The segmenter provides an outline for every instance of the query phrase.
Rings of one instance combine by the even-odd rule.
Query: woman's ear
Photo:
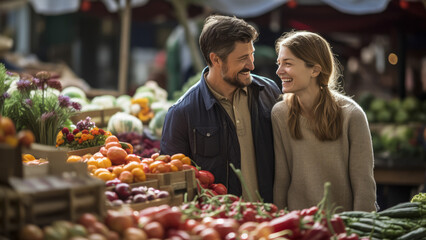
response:
[[[320,65],[316,64],[315,64],[312,70],[311,76],[313,77],[317,77],[320,73],[322,69],[322,67]]]

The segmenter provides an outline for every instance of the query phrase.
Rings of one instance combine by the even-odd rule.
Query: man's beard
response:
[[[234,76],[229,77],[227,76],[226,75],[228,71],[228,67],[226,65],[222,67],[222,76],[225,82],[226,82],[229,84],[238,88],[243,88],[249,85],[247,84],[242,83],[244,82],[239,81],[238,76],[239,73],[242,72],[247,72],[251,70],[245,68],[240,71]]]

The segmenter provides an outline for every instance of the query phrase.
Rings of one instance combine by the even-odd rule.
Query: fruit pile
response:
[[[28,166],[39,165],[47,164],[48,162],[48,160],[43,158],[36,159],[33,155],[29,154],[22,154],[22,162],[23,164]]]
[[[6,117],[0,115],[0,143],[5,143],[10,146],[13,147],[20,145],[27,147],[28,147],[35,141],[35,137],[31,130],[22,130],[17,133],[16,132],[15,124],[13,122],[10,118]]]
[[[141,203],[154,200],[156,199],[160,199],[169,197],[169,192],[145,186],[132,187],[126,183],[122,183],[118,182],[114,187],[113,190],[109,190],[105,191],[106,197],[110,206],[120,206],[124,204]]]
[[[151,157],[151,155],[157,152],[159,152],[160,148],[160,141],[156,140],[152,140],[152,139],[142,134],[142,135],[135,132],[131,132],[127,133],[120,133],[116,135],[120,141],[129,143],[133,145],[134,149],[133,153],[143,158],[147,158]]]

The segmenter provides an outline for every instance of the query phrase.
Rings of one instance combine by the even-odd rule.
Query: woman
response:
[[[277,103],[272,110],[272,121],[274,133],[275,163],[274,202],[279,208],[286,208],[291,210],[308,208],[317,205],[323,196],[324,182],[331,182],[330,195],[331,203],[341,207],[337,211],[347,211],[354,210],[371,211],[375,210],[376,188],[373,172],[373,155],[370,131],[365,114],[358,104],[351,99],[338,92],[338,64],[327,41],[317,34],[303,31],[294,31],[284,35],[277,40],[276,45],[278,69],[276,73],[282,81],[283,100]]]

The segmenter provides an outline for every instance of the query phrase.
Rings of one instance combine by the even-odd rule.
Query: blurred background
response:
[[[32,73],[42,70],[48,70],[62,80],[63,86],[77,86],[93,97],[102,94],[118,96],[122,94],[132,95],[150,79],[168,92],[168,99],[174,101],[199,79],[198,75],[205,65],[198,50],[198,38],[204,19],[214,13],[241,17],[258,28],[260,36],[256,43],[255,67],[254,73],[266,76],[281,84],[276,74],[274,42],[284,32],[294,29],[310,30],[319,33],[331,43],[333,50],[343,67],[342,83],[346,93],[356,99],[364,109],[370,122],[376,159],[376,179],[378,186],[378,203],[384,208],[409,199],[413,194],[424,190],[425,177],[426,147],[426,0],[361,0],[357,1],[335,0],[100,0],[0,0],[0,60],[9,71]]]

